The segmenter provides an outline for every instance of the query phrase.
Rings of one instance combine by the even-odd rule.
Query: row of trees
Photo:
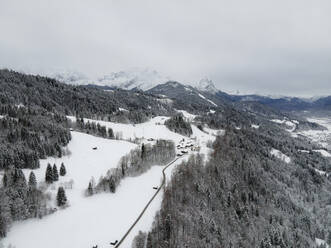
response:
[[[107,172],[106,176],[102,176],[99,180],[97,184],[93,178],[91,180],[88,185],[87,192],[86,190],[87,195],[92,195],[96,193],[104,191],[108,191],[114,193],[117,187],[122,179],[127,176],[137,176],[147,171],[151,166],[156,165],[164,165],[168,163],[175,158],[175,146],[172,141],[162,140],[157,140],[154,145],[146,144],[148,145],[143,144],[138,148],[132,150],[129,154],[122,157],[117,167],[112,169]]]
[[[84,118],[76,118],[76,124],[79,129],[87,132],[88,133],[99,136],[105,138],[107,138],[114,139],[115,137],[113,130],[110,128],[107,129],[106,127],[92,121],[93,122],[88,121],[86,122],[85,123]]]
[[[50,183],[49,184],[59,180],[59,173],[56,164],[53,165],[53,168],[49,162],[46,169],[45,178],[46,183]],[[63,162],[62,164],[61,162],[60,172],[60,176],[65,176],[66,174],[66,169]]]

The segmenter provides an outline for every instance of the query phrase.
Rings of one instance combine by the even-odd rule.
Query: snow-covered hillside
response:
[[[41,161],[41,169],[34,170],[38,182],[43,182],[47,163],[56,163],[58,167],[63,161],[67,170],[67,175],[60,178],[59,182],[50,186],[48,190],[54,202],[58,185],[64,185],[68,182],[73,181],[73,188],[67,188],[66,192],[70,206],[42,219],[32,219],[15,223],[8,235],[2,242],[6,245],[13,244],[18,248],[43,247],[54,248],[91,247],[95,245],[99,247],[109,247],[109,243],[120,239],[135,220],[154,193],[153,187],[161,184],[163,167],[155,166],[145,173],[137,177],[128,177],[123,179],[115,194],[106,193],[98,194],[88,198],[84,196],[84,191],[87,187],[92,175],[97,181],[101,175],[105,175],[108,169],[116,167],[121,157],[137,146],[127,141],[105,139],[78,132],[72,131],[72,140],[67,147],[70,153],[62,158],[49,158]],[[170,139],[177,143],[186,137],[170,131],[163,124],[167,117],[156,117],[148,122],[136,125],[115,123],[91,120],[105,126],[113,128],[114,132],[121,132],[124,139],[143,138],[142,142],[148,142],[148,139]],[[149,231],[156,213],[160,208],[162,197],[162,192],[155,199],[145,214],[121,246],[129,248],[133,239],[139,230]],[[208,141],[214,140],[217,130],[209,130],[210,132],[203,132],[196,127],[192,126],[193,133],[192,139],[201,146],[201,153],[208,154],[210,150],[207,146]],[[168,179],[176,165],[188,156],[184,156],[171,165],[166,172]],[[26,177],[31,170],[24,170]],[[69,118],[75,120],[74,116]]]

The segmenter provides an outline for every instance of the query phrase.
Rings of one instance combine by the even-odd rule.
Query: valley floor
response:
[[[1,241],[6,247],[11,244],[17,248],[39,248],[43,247],[54,248],[91,247],[96,245],[100,247],[109,247],[110,243],[121,238],[138,216],[155,192],[153,187],[161,184],[163,166],[153,166],[150,170],[138,177],[127,177],[122,181],[115,194],[107,193],[96,194],[91,197],[85,197],[84,193],[92,176],[98,181],[101,175],[105,175],[108,169],[116,167],[121,157],[137,146],[133,143],[125,141],[105,139],[82,133],[72,131],[72,140],[67,147],[70,152],[61,158],[50,158],[40,161],[41,167],[34,171],[38,182],[43,185],[47,163],[56,164],[59,169],[62,162],[66,165],[67,174],[47,189],[51,197],[51,203],[55,208],[55,199],[58,186],[65,185],[69,206],[41,219],[31,219],[21,222],[15,222],[6,238]],[[120,132],[126,139],[143,138],[165,138],[178,142],[185,137],[172,132],[159,122],[166,118],[158,117],[149,122],[137,125],[119,124],[107,122],[98,122]],[[161,192],[152,203],[142,218],[121,246],[127,248],[131,247],[132,240],[140,230],[145,231],[150,230],[155,214],[160,208],[162,197]],[[200,145],[203,153],[208,153],[207,142],[214,139],[215,135],[202,132],[193,126],[194,136]],[[168,180],[174,167],[187,157],[182,157],[166,171]],[[27,178],[31,170],[23,170]]]

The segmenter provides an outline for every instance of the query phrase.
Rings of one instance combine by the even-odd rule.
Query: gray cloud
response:
[[[80,71],[91,75],[108,73],[135,67],[146,67],[155,69],[172,78],[185,82],[197,81],[203,77],[210,77],[220,89],[229,91],[254,92],[268,94],[307,95],[331,94],[331,15],[331,2],[327,0],[277,0],[237,0],[231,1],[169,0],[165,1],[141,0],[137,1],[119,0],[100,0],[96,1],[60,0],[55,1],[37,0],[24,1],[14,0],[1,0],[0,15],[0,66],[21,70],[28,70],[41,73],[47,71],[65,69]]]

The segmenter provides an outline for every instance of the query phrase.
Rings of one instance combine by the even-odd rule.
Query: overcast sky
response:
[[[153,0],[43,0],[0,0],[0,67],[36,72],[40,73],[64,69],[82,72],[89,75],[97,75],[124,70],[135,67],[155,69],[165,75],[182,82],[195,82],[204,77],[211,78],[220,90],[270,94],[295,95],[307,96],[331,94],[331,0],[325,0],[196,0],[167,0],[163,1]]]

